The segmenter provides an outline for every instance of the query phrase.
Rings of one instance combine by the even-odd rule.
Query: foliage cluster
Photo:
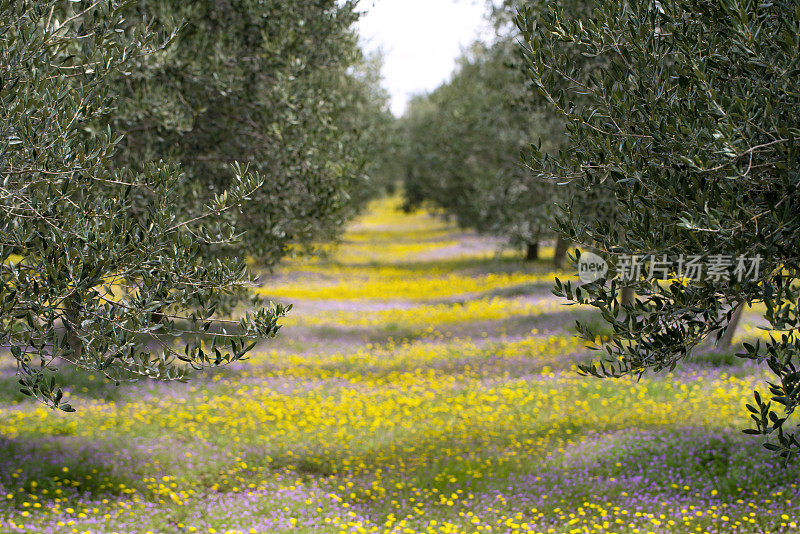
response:
[[[721,336],[743,307],[763,302],[767,322],[778,334],[763,344],[745,345],[745,357],[767,363],[775,377],[769,382],[771,402],[757,395],[750,409],[756,427],[748,432],[770,436],[767,447],[788,458],[800,445],[788,422],[800,402],[800,375],[798,368],[800,309],[798,240],[800,229],[798,214],[800,74],[800,3],[793,1],[758,2],[751,0],[668,0],[642,2],[596,0],[583,17],[575,18],[565,2],[548,2],[542,10],[533,3],[520,11],[517,22],[525,41],[526,68],[530,79],[565,123],[568,142],[558,156],[535,151],[529,164],[536,176],[571,183],[577,191],[603,191],[613,217],[588,217],[571,207],[559,228],[566,237],[598,250],[613,265],[608,277],[577,288],[570,283],[558,284],[556,292],[572,301],[596,306],[614,331],[601,362],[584,367],[585,372],[601,376],[640,375],[648,370],[672,369],[705,339]],[[645,264],[682,257],[762,258],[759,269],[743,280],[730,275],[682,281],[680,272],[671,272],[672,282],[660,283],[643,276],[630,284],[639,297],[620,307],[620,257],[629,254],[643,254]],[[580,328],[587,339],[595,339],[590,327]]]
[[[259,304],[241,318],[229,319],[227,312],[249,289],[252,278],[244,263],[249,255],[269,267],[291,248],[333,237],[366,200],[368,161],[377,154],[363,132],[387,127],[386,98],[359,51],[352,25],[358,15],[353,2],[322,1],[276,2],[237,0],[185,2],[173,1],[3,0],[0,6],[0,292],[0,345],[17,359],[23,391],[50,405],[70,411],[56,382],[59,360],[117,381],[139,377],[182,380],[187,370],[239,360],[261,339],[274,336],[287,306]]]

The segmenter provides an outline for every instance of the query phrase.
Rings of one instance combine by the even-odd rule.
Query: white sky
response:
[[[359,10],[366,12],[358,24],[364,49],[368,51],[383,50],[385,63],[383,70],[384,84],[391,96],[391,109],[397,117],[402,114],[410,97],[414,95],[432,90],[448,79],[462,50],[477,38],[490,35],[489,25],[485,20],[486,0],[360,0]]]

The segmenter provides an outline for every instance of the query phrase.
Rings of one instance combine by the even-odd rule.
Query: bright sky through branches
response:
[[[385,64],[383,69],[384,83],[392,98],[391,107],[395,115],[402,114],[410,97],[436,88],[449,77],[462,50],[476,39],[491,34],[485,18],[487,11],[485,0],[360,0],[359,9],[366,12],[359,24],[363,45],[367,51],[382,50],[385,56]]]

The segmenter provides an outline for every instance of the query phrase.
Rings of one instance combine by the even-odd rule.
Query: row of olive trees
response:
[[[800,1],[759,2],[754,0],[662,0],[658,1],[592,0],[585,11],[574,10],[574,2],[530,2],[518,12],[517,23],[523,35],[527,76],[566,127],[566,144],[557,156],[534,150],[528,164],[535,177],[570,185],[575,192],[602,197],[604,208],[588,217],[579,207],[568,205],[558,227],[564,237],[600,252],[612,265],[608,277],[579,287],[559,282],[555,291],[568,299],[596,307],[612,328],[602,362],[582,367],[584,372],[599,376],[640,375],[648,370],[672,369],[702,341],[730,334],[743,307],[763,302],[768,324],[780,333],[767,343],[746,344],[743,356],[768,364],[775,377],[769,382],[770,402],[757,395],[749,410],[756,427],[747,432],[771,437],[766,446],[787,458],[800,449],[796,430],[788,424],[800,402],[800,372],[798,368],[800,313],[800,217],[797,209],[800,190]],[[643,275],[623,283],[633,288],[638,298],[621,307],[616,297],[621,284],[622,258],[640,254],[644,262],[697,257],[732,263],[715,275],[659,283]],[[747,276],[733,276],[741,258],[746,263]],[[585,325],[580,328],[587,340],[595,340],[595,333]],[[681,273],[672,267],[667,274],[677,278]]]
[[[521,163],[520,154],[534,138],[541,139],[543,151],[556,152],[562,141],[561,126],[553,113],[544,108],[523,75],[522,58],[517,42],[518,32],[508,31],[513,5],[495,11],[498,34],[492,44],[477,42],[462,57],[450,81],[429,94],[413,100],[400,126],[405,142],[404,172],[405,208],[411,210],[425,205],[441,209],[454,217],[461,226],[505,238],[512,245],[525,250],[527,259],[537,259],[540,241],[558,237],[554,229],[559,202],[566,199],[567,190],[532,175]],[[568,241],[559,238],[555,259],[558,269],[563,266]]]
[[[56,378],[59,360],[119,380],[140,377],[181,380],[187,370],[241,359],[261,339],[274,336],[287,307],[259,305],[242,319],[228,320],[222,313],[247,292],[251,279],[244,262],[250,255],[270,267],[291,247],[331,238],[365,201],[375,148],[361,130],[387,128],[386,98],[367,71],[351,27],[357,16],[353,2],[306,0],[288,3],[251,0],[217,0],[148,2],[144,0],[1,0],[0,5],[0,261],[0,347],[16,357],[23,392],[69,412]]]

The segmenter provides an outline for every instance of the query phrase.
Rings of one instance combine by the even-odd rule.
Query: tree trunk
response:
[[[556,241],[554,256],[554,266],[556,270],[562,270],[566,259],[567,253],[569,246],[569,241],[563,238],[559,237]]]
[[[732,345],[733,339],[744,308],[744,303],[742,303],[737,306],[732,315],[730,320],[718,342],[716,347],[723,348],[730,348]]]
[[[539,243],[537,242],[535,243],[528,243],[526,249],[525,261],[533,261],[539,259]]]
[[[66,329],[65,338],[66,342],[72,353],[71,357],[74,361],[80,359],[82,352],[82,342],[77,334],[77,330],[80,324],[80,313],[81,309],[80,305],[72,298],[65,300],[64,309],[64,317],[62,320]]]
[[[626,304],[630,305],[633,304],[634,298],[634,291],[632,287],[623,287],[621,291],[620,298],[620,304],[622,305]]]

